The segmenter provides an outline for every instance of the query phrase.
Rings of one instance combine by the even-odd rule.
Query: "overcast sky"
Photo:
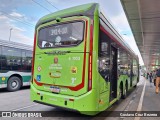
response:
[[[45,15],[62,9],[67,8],[78,5],[88,3],[95,2],[99,3],[101,8],[102,8],[106,15],[110,20],[117,30],[134,51],[139,55],[140,59],[140,64],[143,64],[143,62],[138,49],[136,45],[125,15],[123,9],[121,5],[120,0],[0,0],[0,39],[5,40],[9,40],[9,35],[11,30],[11,36],[10,40],[16,42],[24,43],[29,45],[33,45],[34,27],[39,18]]]

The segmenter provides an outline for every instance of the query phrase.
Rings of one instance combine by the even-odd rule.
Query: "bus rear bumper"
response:
[[[58,107],[69,110],[74,111],[78,111],[82,114],[90,115],[94,115],[98,113],[98,105],[96,101],[98,101],[98,97],[96,97],[95,90],[93,89],[85,94],[82,95],[77,97],[65,95],[57,94],[55,94],[48,92],[38,90],[31,84],[30,96],[32,101],[35,102],[42,104],[49,105],[49,106]]]

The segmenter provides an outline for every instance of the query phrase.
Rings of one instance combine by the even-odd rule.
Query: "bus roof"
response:
[[[3,40],[0,39],[0,46],[4,46],[16,48],[27,50],[33,51],[31,50],[33,50],[33,46],[28,45],[24,44],[11,41]]]
[[[92,15],[93,17],[96,6],[100,6],[99,5],[98,3],[88,3],[90,4],[86,4],[73,7],[61,10],[47,15],[41,18],[36,25],[36,28],[40,25],[54,20],[59,17],[62,18],[76,16],[82,16],[82,15],[91,17]],[[104,14],[104,12],[100,11],[99,10],[100,15],[101,13],[103,17],[104,18],[106,23],[110,28],[114,35],[115,38],[115,35],[118,39],[118,42],[120,42],[122,46],[126,48],[129,53],[133,55],[137,58],[137,55],[135,53],[130,47],[124,40],[117,30],[114,27],[109,19]]]
[[[136,55],[136,54],[131,48],[128,43],[126,43],[118,31],[117,31],[112,23],[109,18],[105,17],[104,12],[100,11],[100,14],[104,17],[101,19],[105,19],[105,21],[108,26],[112,31],[114,35],[113,37],[117,37],[119,42],[120,42],[122,46],[126,48],[128,52],[136,57],[139,55]]]
[[[38,22],[36,26],[37,27],[41,24],[54,20],[59,17],[62,18],[74,16],[81,16],[86,14],[88,15],[92,15],[94,14],[95,6],[99,4],[97,3],[88,3],[90,4],[86,4],[73,7],[61,10],[47,15],[41,18]]]

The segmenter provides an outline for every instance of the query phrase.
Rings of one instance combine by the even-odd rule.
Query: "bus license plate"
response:
[[[56,87],[50,86],[50,90],[53,92],[58,93],[60,92],[60,88]]]

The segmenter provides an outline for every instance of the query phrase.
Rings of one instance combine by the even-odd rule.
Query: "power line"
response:
[[[44,0],[56,9],[59,10],[59,9],[50,2],[48,0]]]
[[[16,17],[12,16],[9,14],[3,11],[0,12],[7,17],[15,20],[30,26],[33,27],[34,27],[34,24],[32,24],[26,21],[24,22],[25,21]]]
[[[46,10],[51,13],[51,11],[39,3],[33,0],[32,1],[40,6]]]
[[[21,19],[19,19],[10,15],[7,13],[3,11],[1,11],[2,14],[11,19],[13,19],[22,23],[28,26],[33,27],[34,27],[34,25],[30,23],[25,21],[25,22]]]

